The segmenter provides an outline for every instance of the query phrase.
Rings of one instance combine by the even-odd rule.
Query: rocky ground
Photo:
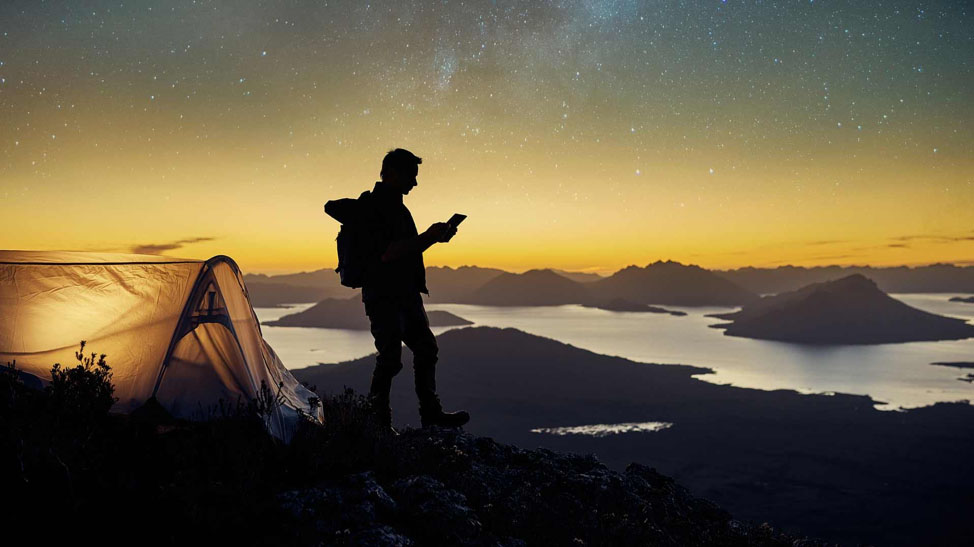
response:
[[[75,543],[162,545],[213,544],[402,546],[407,545],[811,545],[819,543],[787,536],[767,526],[739,522],[714,504],[695,497],[671,479],[636,463],[621,473],[609,469],[592,456],[562,454],[543,449],[527,450],[452,430],[408,429],[394,436],[374,423],[366,401],[349,390],[323,401],[324,423],[302,422],[290,445],[273,438],[263,429],[259,407],[250,404],[206,422],[176,422],[151,402],[131,416],[113,415],[109,366],[93,360],[59,375],[41,391],[26,386],[14,367],[0,369],[0,482],[5,502],[0,523],[7,531],[30,530],[42,544],[68,538]]]
[[[633,463],[622,474],[609,470],[594,457],[519,448],[449,430],[408,430],[388,442],[393,451],[378,469],[341,475],[310,486],[288,490],[276,496],[301,538],[358,545],[811,545],[819,543],[784,536],[767,527],[741,523],[712,503],[692,496],[688,491],[653,469]]]

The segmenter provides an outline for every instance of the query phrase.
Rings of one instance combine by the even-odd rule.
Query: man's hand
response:
[[[456,234],[457,230],[456,228],[447,223],[439,222],[431,225],[424,234],[436,242],[446,242]]]
[[[440,222],[432,225],[424,232],[415,237],[403,240],[393,241],[384,252],[381,257],[381,262],[387,262],[395,260],[410,253],[417,252],[422,253],[434,244],[438,242],[446,242],[456,234],[456,228],[447,223]]]
[[[443,242],[449,242],[452,238],[457,232],[457,227],[448,224],[449,229],[448,230],[445,237],[442,241]]]

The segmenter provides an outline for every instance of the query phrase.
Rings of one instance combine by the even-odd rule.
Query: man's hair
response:
[[[399,173],[408,172],[409,168],[415,167],[422,163],[422,159],[405,149],[398,148],[388,152],[383,159],[380,174],[382,178],[390,169]]]

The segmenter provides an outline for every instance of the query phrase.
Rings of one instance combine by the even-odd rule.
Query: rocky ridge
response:
[[[374,422],[368,401],[350,390],[321,401],[322,422],[301,419],[289,444],[270,437],[263,423],[273,410],[257,400],[197,423],[173,419],[152,399],[131,415],[109,414],[112,398],[111,371],[103,356],[97,369],[82,365],[56,377],[40,392],[22,381],[14,363],[0,368],[0,479],[10,503],[3,516],[24,529],[48,529],[43,537],[50,542],[61,533],[74,542],[108,544],[152,530],[149,545],[210,544],[407,546],[412,545],[795,545],[794,540],[768,527],[739,523],[711,502],[695,498],[672,480],[644,466],[632,465],[624,474],[611,471],[594,457],[523,449],[451,430],[408,430],[394,436]],[[56,500],[58,514],[38,509]]]
[[[395,456],[384,470],[350,474],[281,493],[276,497],[298,534],[322,538],[326,544],[371,545],[753,545],[821,545],[812,540],[797,540],[765,526],[739,522],[714,504],[695,497],[671,479],[647,467],[633,463],[622,473],[611,471],[594,457],[519,448],[451,430],[409,430],[390,440]]]

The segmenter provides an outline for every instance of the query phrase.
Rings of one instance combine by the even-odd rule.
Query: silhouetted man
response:
[[[447,223],[435,223],[420,235],[411,216],[402,199],[417,183],[418,166],[423,160],[405,149],[395,149],[385,155],[379,178],[371,192],[364,192],[360,198],[329,201],[325,207],[327,213],[343,224],[356,222],[368,227],[370,249],[362,285],[362,296],[378,355],[370,386],[370,397],[380,423],[391,428],[390,390],[393,378],[402,368],[401,353],[403,342],[413,352],[415,385],[423,428],[432,425],[459,427],[469,421],[469,413],[462,411],[449,413],[443,412],[435,387],[435,369],[438,351],[436,340],[431,331],[420,293],[428,294],[422,253],[435,243],[448,241],[457,231]]]

